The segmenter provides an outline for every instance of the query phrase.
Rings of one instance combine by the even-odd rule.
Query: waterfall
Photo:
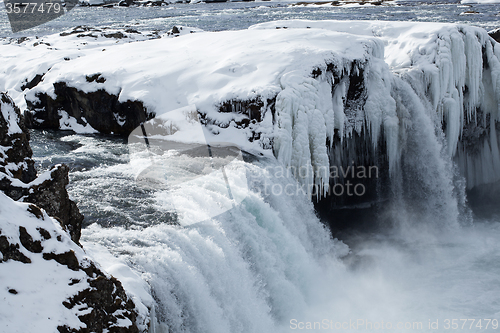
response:
[[[153,188],[154,209],[175,212],[173,220],[135,228],[90,226],[84,232],[84,241],[105,247],[147,281],[152,299],[144,302],[151,312],[149,332],[287,332],[300,322],[317,330],[325,324],[329,330],[339,323],[361,320],[366,324],[358,331],[371,331],[366,325],[384,318],[393,322],[419,322],[427,328],[433,318],[459,318],[498,315],[498,308],[479,313],[485,306],[484,300],[474,302],[464,289],[448,293],[441,276],[482,293],[484,285],[494,288],[494,280],[481,275],[478,284],[468,284],[477,277],[467,270],[477,264],[475,254],[483,252],[478,244],[497,229],[470,229],[464,189],[499,179],[498,124],[500,47],[481,30],[453,25],[439,25],[431,31],[405,31],[432,41],[404,55],[413,66],[399,67],[390,53],[398,47],[406,51],[405,46],[373,41],[367,42],[364,59],[325,62],[313,70],[313,75],[304,75],[304,71],[289,71],[279,78],[280,90],[275,97],[273,149],[274,156],[240,151],[240,157],[220,164],[209,150],[225,127],[200,131],[181,142],[205,140],[210,143],[208,153],[198,154],[157,152],[150,142],[131,152],[131,162],[119,169],[132,178],[139,179],[152,164],[162,166],[150,175],[168,180],[186,171],[198,175],[192,179]],[[390,230],[375,236],[352,237],[348,246],[334,238],[316,214],[313,201],[341,206],[386,201],[383,214],[395,220],[401,234]],[[168,131],[163,135],[183,137],[182,129],[202,125],[211,116],[191,107],[187,113],[173,111],[171,119],[159,117],[155,120]],[[335,186],[344,185],[356,177],[369,193],[350,198],[334,194]],[[361,22],[360,34],[376,31],[382,41],[403,27]],[[289,28],[318,25],[325,29],[343,29],[339,22],[286,22]],[[360,167],[376,167],[377,175],[369,179]],[[334,222],[341,219],[335,210],[328,210],[327,219]],[[148,123],[135,136],[145,140]],[[270,114],[259,117],[269,126]],[[470,250],[475,255],[467,256],[457,248]],[[275,28],[278,23],[274,22],[259,28]],[[339,173],[340,177],[332,177],[332,166]],[[454,302],[459,295],[464,302]]]

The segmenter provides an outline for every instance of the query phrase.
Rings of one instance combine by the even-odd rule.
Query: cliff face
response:
[[[135,305],[127,296],[120,282],[104,272],[85,253],[78,243],[83,218],[74,202],[70,200],[65,187],[68,183],[68,166],[58,165],[37,178],[29,142],[29,134],[24,126],[19,110],[8,96],[2,93],[0,97],[0,190],[5,193],[0,193],[0,278],[6,287],[0,291],[0,297],[10,305],[1,308],[1,316],[10,332],[36,331],[41,332],[139,332],[135,322],[136,316]]]
[[[70,233],[72,240],[78,244],[80,237],[80,231],[83,218],[74,202],[70,200],[65,187],[68,183],[68,176],[69,168],[64,165],[56,165],[51,170],[37,178],[31,149],[29,145],[29,134],[19,110],[12,100],[6,94],[0,93],[1,102],[0,107],[1,112],[0,121],[0,137],[2,156],[0,156],[0,190],[13,199],[32,203],[45,210],[52,216],[58,219],[63,227],[67,229]]]
[[[29,143],[30,136],[18,109],[7,95],[2,93],[0,96],[0,106],[1,110],[0,119],[0,145],[2,146],[0,156],[0,173],[9,175],[25,183],[33,181],[36,177],[36,171],[34,167],[34,161],[31,159],[32,153]]]

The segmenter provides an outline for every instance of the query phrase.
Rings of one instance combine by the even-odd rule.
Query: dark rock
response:
[[[11,180],[4,175],[0,174],[0,190],[13,199],[17,200],[21,199],[25,202],[35,203],[37,206],[31,205],[29,211],[39,218],[43,218],[43,214],[40,209],[41,207],[51,216],[55,217],[60,223],[63,228],[68,231],[73,241],[78,244],[80,239],[82,222],[84,218],[75,203],[70,199],[65,186],[69,183],[68,174],[70,169],[65,165],[56,165],[50,172],[51,177],[40,184],[20,187],[12,185]]]
[[[130,28],[129,28],[124,31],[127,33],[141,34],[142,33],[138,31],[138,30]]]
[[[494,30],[488,32],[490,36],[491,37],[496,41],[500,43],[500,28],[498,28]]]
[[[158,1],[154,1],[136,2],[139,3],[143,6],[150,7],[160,6],[165,5],[169,5],[162,0],[156,0]]]
[[[32,128],[55,129],[59,129],[59,110],[63,110],[67,112],[69,116],[74,117],[80,123],[84,125],[88,124],[98,131],[105,134],[112,134],[127,135],[134,129],[142,123],[153,118],[153,114],[149,113],[140,101],[133,101],[119,102],[118,97],[107,92],[101,89],[90,93],[86,93],[68,85],[63,82],[54,83],[54,92],[57,96],[55,100],[46,94],[37,94],[38,101],[33,101],[27,100],[27,104],[30,111],[26,113],[25,121],[28,127]],[[81,119],[85,118],[86,122]]]
[[[46,230],[42,228],[38,227],[40,228],[37,228],[37,229],[44,240],[47,240],[51,238],[51,237],[50,233]]]
[[[178,28],[179,27],[173,26],[171,32],[174,34],[179,34],[180,32]]]
[[[51,221],[33,216],[34,221],[30,221],[36,225],[37,221],[48,228],[36,227],[43,239],[34,241],[37,235],[33,235],[23,226],[19,226],[19,234],[0,235],[0,250],[3,256],[0,263],[10,260],[19,261],[29,265],[37,255],[47,261],[53,260],[63,266],[59,268],[61,272],[68,269],[74,272],[83,272],[85,277],[81,279],[81,273],[77,273],[78,278],[70,276],[68,284],[77,288],[73,295],[65,300],[61,300],[63,305],[70,309],[75,308],[75,314],[83,324],[84,328],[73,329],[61,324],[58,328],[59,332],[85,333],[94,332],[126,332],[139,333],[136,323],[137,316],[134,303],[127,296],[121,283],[116,279],[104,273],[91,261],[86,258],[82,260],[83,251],[74,243],[67,241],[61,244],[60,253],[47,251],[54,251],[52,246],[44,246],[44,242],[53,237],[61,240],[62,236],[59,228],[50,227]],[[27,207],[27,211],[37,211],[32,204]],[[15,289],[7,289],[12,294],[18,294]],[[31,259],[24,255],[28,250]],[[123,325],[123,319],[130,320]],[[85,284],[78,286],[79,282],[85,282]]]
[[[126,38],[128,37],[121,32],[115,32],[113,33],[106,33],[105,32],[104,37],[108,38],[112,38],[119,39]]]
[[[63,303],[68,309],[72,309],[76,305],[86,304],[91,311],[90,313],[80,316],[79,319],[87,325],[86,330],[80,330],[70,329],[65,326],[58,326],[59,332],[69,332],[73,333],[80,332],[102,332],[107,328],[108,332],[123,333],[138,333],[139,331],[135,324],[127,328],[121,327],[109,327],[119,319],[129,319],[131,323],[135,322],[137,316],[134,309],[134,305],[132,301],[128,299],[120,282],[113,277],[109,278],[100,273],[98,277],[89,281],[91,287],[82,291],[68,301]],[[115,315],[117,311],[121,314]]]
[[[38,207],[34,205],[29,205],[28,211],[34,215],[38,218],[43,220],[44,219],[43,214],[39,207]]]
[[[23,226],[19,226],[20,237],[20,241],[23,246],[29,251],[35,253],[41,253],[43,249],[43,248],[40,241],[33,241],[32,237]]]
[[[9,133],[10,128],[7,118],[6,120],[0,111],[0,146],[7,147],[6,156],[2,157],[0,154],[0,173],[6,174],[13,178],[18,179],[25,183],[33,181],[36,177],[36,171],[34,165],[34,161],[31,159],[32,155],[32,151],[29,143],[30,135],[24,123],[23,118],[19,110],[10,97],[3,93],[0,93],[0,110],[3,108],[12,108],[11,117],[17,117],[17,122],[22,132],[20,133]],[[15,169],[9,167],[8,171],[5,167],[12,163],[17,165]],[[2,188],[2,184],[0,184],[0,191]]]
[[[60,36],[68,36],[74,34],[81,34],[87,32],[101,32],[101,30],[87,26],[76,26],[78,27],[74,27],[72,30],[63,32],[60,33]]]
[[[86,81],[90,83],[91,82],[103,83],[107,80],[103,77],[102,77],[100,73],[98,73],[90,76],[86,76]],[[123,37],[123,34],[122,35]]]
[[[62,226],[69,231],[73,241],[78,243],[80,236],[83,218],[74,202],[70,200],[65,187],[69,182],[68,176],[69,168],[63,164],[53,168],[50,173],[51,177],[40,184],[30,186],[27,184],[36,179],[36,172],[32,155],[32,151],[29,145],[29,134],[19,110],[8,96],[0,93],[0,108],[10,108],[9,119],[4,119],[4,114],[0,111],[0,146],[7,147],[5,156],[0,155],[0,190],[13,199],[18,200],[22,198],[26,202],[31,202],[38,206],[30,206],[29,211],[39,218],[43,218],[43,214],[38,207],[45,209],[49,215],[56,217],[61,221]],[[17,125],[12,123],[16,117],[21,133],[12,132],[12,127]],[[17,179],[28,185],[24,186],[12,186],[13,179]],[[13,164],[18,167],[12,168]]]
[[[61,224],[70,234],[73,241],[78,244],[80,239],[82,222],[84,218],[75,203],[69,199],[69,196],[66,190],[66,186],[69,182],[68,174],[69,172],[69,167],[65,165],[57,165],[51,171],[51,178],[38,185],[31,186],[23,201],[33,203],[42,208],[51,216],[59,218]]]
[[[43,253],[43,259],[48,260],[54,260],[60,264],[66,266],[70,269],[76,271],[80,270],[79,262],[75,255],[74,251],[69,251],[61,254],[47,253]]]
[[[23,254],[23,253],[19,251],[19,244],[11,244],[8,240],[6,236],[0,236],[0,252],[2,253],[3,257],[3,258],[0,262],[5,261],[12,260],[21,262],[26,264],[31,263],[31,259],[30,259]]]

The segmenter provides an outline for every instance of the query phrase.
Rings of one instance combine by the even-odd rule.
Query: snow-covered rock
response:
[[[27,332],[139,332],[137,324],[145,331],[148,317],[142,315],[138,318],[135,304],[125,292],[120,282],[100,269],[78,244],[83,218],[74,202],[70,200],[65,187],[68,183],[68,167],[60,164],[36,178],[28,134],[19,110],[7,95],[0,93],[0,278],[2,285],[0,296],[3,300],[0,309],[0,323],[2,332],[16,333]]]
[[[33,203],[47,211],[50,215],[58,218],[62,226],[68,229],[73,240],[77,243],[79,242],[81,226],[84,217],[80,213],[75,203],[70,200],[66,190],[69,168],[64,165],[57,165],[37,178],[31,149],[29,145],[29,134],[19,110],[12,100],[6,94],[0,93],[0,184],[0,190],[13,199]]]
[[[498,29],[495,29],[491,31],[489,31],[489,35],[498,42],[500,42],[500,28],[496,28]]]

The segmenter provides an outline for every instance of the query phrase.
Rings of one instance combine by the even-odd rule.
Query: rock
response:
[[[54,330],[61,332],[124,332],[139,333],[136,323],[137,314],[134,303],[127,296],[119,280],[102,272],[94,262],[86,256],[79,244],[83,218],[74,202],[70,200],[66,190],[69,168],[65,165],[57,165],[37,178],[29,142],[29,135],[19,110],[7,95],[0,93],[0,191],[0,206],[2,210],[0,217],[0,270],[13,273],[1,275],[12,285],[19,277],[11,263],[15,261],[28,265],[33,265],[33,283],[43,284],[36,291],[22,297],[37,307],[38,300],[47,297],[58,297],[46,292],[51,289],[70,288],[60,301],[61,307],[72,310],[84,328],[77,328],[59,321],[53,322]],[[43,262],[54,261],[59,264],[54,276],[43,277],[45,271]],[[13,297],[23,292],[23,289],[8,287],[4,292]],[[7,306],[0,310],[0,317],[9,317],[9,311],[17,311]],[[69,283],[56,282],[55,278],[63,279],[68,276],[72,276]],[[28,203],[17,203],[12,200],[20,200]],[[12,323],[17,326],[23,323]],[[3,293],[0,298],[6,297]]]
[[[69,196],[66,190],[66,186],[69,182],[68,174],[70,168],[64,164],[55,166],[50,172],[50,178],[38,185],[34,185],[30,186],[23,201],[33,203],[46,211],[50,215],[58,218],[63,228],[67,229],[70,234],[73,241],[78,244],[81,233],[81,228],[84,217],[80,212],[75,203],[69,199]]]
[[[36,171],[34,166],[34,162],[31,158],[33,154],[29,143],[30,135],[23,121],[23,118],[19,110],[10,97],[0,92],[0,173],[6,174],[25,183],[33,181],[36,177]],[[8,119],[4,118],[6,114]]]
[[[490,36],[491,37],[496,41],[500,43],[500,28],[498,28],[493,30],[488,32],[488,33]]]
[[[86,93],[68,85],[64,82],[54,83],[54,92],[57,97],[53,99],[48,95],[43,93],[36,96],[39,100],[34,102],[27,99],[27,104],[29,112],[24,113],[27,127],[31,128],[54,129],[59,129],[60,125],[59,121],[61,117],[58,110],[63,110],[67,112],[69,116],[75,118],[77,122],[85,126],[88,124],[96,130],[105,134],[110,134],[127,135],[134,129],[142,123],[153,118],[153,114],[148,112],[141,101],[134,101],[118,102],[118,96],[110,94],[103,89]],[[105,82],[105,77],[96,78],[96,83]],[[93,76],[87,78],[92,80]]]
[[[69,231],[73,241],[78,244],[81,232],[81,225],[84,218],[80,213],[75,203],[70,199],[65,187],[69,182],[68,176],[69,168],[64,165],[55,166],[41,179],[36,180],[36,172],[32,155],[32,151],[29,145],[29,133],[24,124],[23,118],[13,101],[6,94],[0,93],[0,152],[0,178],[0,190],[13,199],[33,203],[46,210],[48,214],[59,219],[62,226]],[[17,179],[22,183],[16,182]]]
[[[52,310],[70,309],[72,314],[82,323],[81,328],[74,328],[74,320],[67,319],[67,323],[54,319],[51,323],[51,319],[60,315],[55,313],[48,318],[42,318],[44,325],[54,325],[54,331],[77,333],[96,332],[139,333],[136,323],[137,313],[133,302],[127,295],[120,281],[100,270],[97,264],[92,261],[79,246],[70,240],[68,235],[58,226],[58,222],[32,204],[18,204],[0,192],[0,206],[8,209],[0,217],[0,267],[7,288],[0,291],[0,297],[5,297],[6,293],[14,296],[24,293],[23,302],[29,302],[35,307],[45,307],[37,301],[46,297],[60,298],[61,308]],[[15,283],[18,278],[13,260],[27,265],[33,265],[33,275],[37,275],[31,282],[39,286],[27,294],[24,289],[33,287]],[[4,306],[0,311],[0,318],[12,318],[10,311],[29,311]],[[43,268],[44,263],[55,260],[59,265],[46,266],[56,270],[47,276]],[[9,327],[22,326],[22,323],[10,322]],[[62,293],[50,293],[54,289],[66,291]],[[27,313],[36,323],[37,317]]]

